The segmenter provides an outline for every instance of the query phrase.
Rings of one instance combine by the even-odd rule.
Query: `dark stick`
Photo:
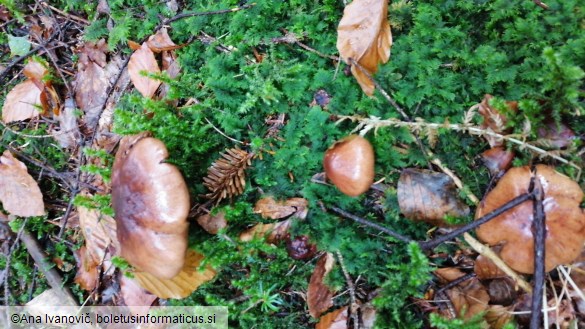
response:
[[[489,221],[524,202],[533,198],[533,193],[525,193],[511,200],[497,209],[486,215],[474,221],[437,238],[432,240],[418,242],[422,249],[432,249],[439,245],[479,226]],[[328,206],[327,209],[344,218],[349,219],[361,224],[374,228],[391,236],[400,241],[408,243],[414,241],[413,240],[385,227],[352,214],[340,208],[333,206]]]
[[[497,209],[482,217],[472,222],[461,227],[457,228],[450,232],[435,239],[428,241],[420,242],[421,249],[431,249],[466,232],[471,230],[499,216],[509,210],[519,205],[524,202],[529,200],[533,197],[531,193],[525,193],[511,200]]]
[[[328,209],[344,218],[352,220],[356,222],[376,229],[387,234],[396,239],[406,243],[413,241],[413,240],[400,234],[382,226],[378,224],[371,222],[359,217],[347,212],[344,210],[334,206],[331,206],[326,208]]]
[[[221,10],[206,12],[192,12],[182,13],[174,16],[168,19],[163,21],[161,25],[167,25],[175,21],[186,18],[198,16],[211,15],[223,14],[227,13],[234,12],[250,8],[256,5],[256,3],[250,3],[252,4],[247,4],[237,7],[230,9]]]
[[[530,329],[536,329],[540,328],[542,316],[543,297],[545,280],[545,259],[546,219],[543,207],[543,192],[542,187],[538,179],[533,177],[534,184],[533,197],[533,219],[532,228],[534,236],[534,257],[535,261],[534,276],[534,288],[532,298],[532,311],[530,319]]]
[[[462,276],[450,282],[444,286],[437,290],[436,294],[438,294],[442,293],[447,290],[456,286],[463,282],[464,282],[476,276],[477,275],[473,272]]]

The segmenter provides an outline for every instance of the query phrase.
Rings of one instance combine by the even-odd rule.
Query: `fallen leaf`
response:
[[[375,73],[379,63],[386,63],[390,56],[390,50],[392,43],[392,37],[390,27],[387,16],[388,8],[388,0],[355,0],[345,7],[343,16],[339,24],[338,29],[337,49],[338,49],[342,58],[346,63],[350,64],[349,58],[351,58],[360,64],[370,75]],[[365,94],[372,96],[375,87],[372,81],[358,68],[352,65],[351,70]]]
[[[96,43],[90,42],[86,42],[79,51],[79,69],[84,70],[86,65],[90,63],[95,63],[102,67],[106,66],[106,60],[108,51],[108,46],[105,39],[101,39]]]
[[[103,68],[93,62],[89,62],[85,67],[85,69],[78,71],[75,81],[75,99],[79,108],[85,112],[85,122],[91,126],[98,118],[99,112],[106,98],[108,89],[110,85],[107,79]]]
[[[374,328],[374,326],[377,316],[377,311],[373,305],[369,303],[367,303],[360,306],[361,319],[362,325],[359,327],[365,329],[370,329]]]
[[[120,277],[119,281],[120,285],[120,292],[123,299],[124,305],[128,306],[132,312],[139,312],[148,309],[143,306],[151,306],[157,298],[156,296],[143,289],[136,280],[127,277],[120,272]]]
[[[512,312],[513,311],[512,307],[506,307],[499,305],[490,305],[487,310],[484,316],[485,320],[486,320],[492,329],[501,329],[507,324],[511,322],[513,317]]]
[[[150,73],[160,73],[160,69],[152,51],[148,47],[145,42],[141,47],[132,54],[128,66],[128,71],[132,82],[138,91],[146,98],[152,98],[152,97],[162,82],[142,75],[141,72]]]
[[[3,204],[3,208],[8,212],[13,215],[25,217],[34,216],[41,216],[45,213],[44,209],[43,196],[37,183],[28,173],[25,164],[16,159],[7,149],[0,158],[0,200]]]
[[[221,211],[215,215],[207,214],[202,215],[197,218],[197,223],[206,231],[211,234],[217,234],[219,230],[223,229],[227,226],[227,222],[225,218],[225,212]]]
[[[50,131],[51,135],[58,141],[60,146],[64,148],[68,148],[72,149],[75,148],[80,137],[80,133],[79,128],[75,114],[76,110],[74,102],[71,98],[65,99],[63,110],[56,116],[56,118],[59,124],[59,129],[54,129]]]
[[[293,239],[288,238],[287,241],[286,247],[288,255],[292,258],[298,260],[308,259],[313,257],[316,253],[317,249],[315,244],[309,242],[309,238],[305,235],[301,235]]]
[[[544,126],[539,128],[537,132],[538,136],[538,142],[547,146],[545,147],[556,149],[560,149],[565,148],[571,145],[573,141],[579,139],[571,129],[567,125],[562,122],[558,124],[551,120]]]
[[[468,206],[459,199],[456,187],[453,181],[448,175],[427,170],[412,169],[408,168],[402,171],[398,184],[397,191],[399,206],[402,214],[409,219],[425,221],[433,225],[442,226],[450,226],[443,220],[445,216],[462,217],[467,216],[470,210]]]
[[[493,176],[494,176],[509,169],[512,164],[512,160],[514,159],[515,155],[513,151],[509,151],[502,147],[494,147],[485,151],[481,154],[481,158],[484,164],[488,169]]]
[[[300,198],[292,198],[285,201],[277,201],[270,197],[265,197],[256,202],[254,209],[254,213],[260,214],[263,218],[280,219],[288,217],[294,214],[297,217],[302,219],[306,218],[308,203],[306,199]]]
[[[307,293],[307,302],[310,315],[315,318],[319,318],[321,314],[333,305],[332,297],[334,292],[326,285],[324,284],[324,280],[331,270],[334,264],[334,256],[330,253],[326,253],[318,260],[309,282]]]
[[[23,73],[28,79],[32,80],[39,89],[42,89],[44,84],[42,80],[49,73],[43,64],[35,60],[31,60],[24,66]]]
[[[217,274],[212,268],[206,267],[203,271],[199,271],[199,266],[204,256],[196,251],[188,249],[183,269],[174,277],[170,279],[160,279],[146,272],[134,272],[135,280],[146,290],[160,298],[166,299],[170,298],[179,299],[187,297],[202,284],[212,279]]]
[[[120,248],[116,233],[116,225],[115,221],[112,217],[104,215],[99,211],[95,209],[90,209],[83,207],[78,207],[79,223],[88,251],[92,258],[101,263],[103,269],[106,275],[112,274],[106,271],[112,271],[110,257],[120,251]],[[89,196],[88,192],[82,192],[80,195]]]
[[[288,233],[291,223],[290,219],[286,220],[275,223],[271,223],[267,224],[259,223],[249,229],[245,231],[240,234],[239,239],[244,242],[250,241],[256,237],[267,236],[265,240],[269,243],[276,243],[284,239]]]
[[[172,50],[177,49],[183,47],[177,45],[171,40],[166,27],[162,27],[156,34],[150,36],[146,43],[150,49],[154,52],[159,52]]]
[[[28,37],[16,37],[9,34],[7,35],[8,39],[8,45],[10,49],[11,55],[11,57],[19,56],[23,56],[27,54],[30,50],[31,49],[31,45],[28,39]]]
[[[92,291],[98,286],[99,273],[98,269],[99,261],[93,258],[86,247],[83,246],[79,249],[74,251],[74,255],[77,262],[77,267],[78,269],[74,281],[76,283],[83,289],[87,291]]]
[[[451,301],[456,311],[459,318],[468,319],[486,310],[490,299],[486,289],[477,278],[473,277],[447,290],[446,293]],[[441,268],[434,271],[434,274],[447,283],[455,280],[465,275],[466,274],[455,268]]]
[[[496,278],[506,277],[507,275],[500,269],[489,259],[483,255],[479,255],[475,261],[474,266],[474,271],[479,280],[488,280]],[[498,253],[500,248],[497,246],[493,247],[494,252]]]
[[[348,307],[346,306],[339,309],[333,311],[324,315],[320,318],[318,323],[316,324],[315,329],[348,329],[347,323],[348,319]]]
[[[2,119],[4,123],[8,123],[16,121],[21,121],[38,117],[40,113],[39,110],[41,107],[41,102],[40,98],[41,94],[41,90],[37,88],[34,82],[30,80],[28,80],[16,85],[7,95],[2,110]]]

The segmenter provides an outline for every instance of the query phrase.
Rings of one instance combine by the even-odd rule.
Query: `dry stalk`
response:
[[[503,135],[490,130],[468,124],[438,123],[430,123],[418,118],[413,122],[403,121],[393,118],[387,119],[383,119],[373,116],[367,118],[361,116],[356,115],[352,116],[339,116],[337,123],[347,120],[359,123],[353,131],[358,132],[363,136],[373,128],[375,133],[380,127],[405,127],[414,133],[431,130],[437,130],[442,128],[465,133],[472,135],[483,136],[489,136],[509,142],[513,144],[519,145],[520,150],[527,149],[543,156],[546,156],[573,167],[578,170],[576,180],[579,180],[581,174],[582,168],[576,164],[555,154],[521,140],[510,135]]]

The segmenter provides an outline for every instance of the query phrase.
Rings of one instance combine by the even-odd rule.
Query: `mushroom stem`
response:
[[[420,242],[421,249],[432,249],[443,243],[479,226],[499,216],[509,210],[529,200],[533,197],[532,193],[525,193],[516,197],[500,207],[486,215],[470,223],[455,229],[452,231],[433,240],[428,241]]]
[[[530,321],[530,329],[539,329],[542,317],[543,291],[545,280],[545,261],[546,217],[545,215],[542,201],[544,192],[540,183],[540,181],[533,176],[532,178],[533,184],[533,190],[530,192],[533,197],[533,204],[534,218],[532,226],[534,233],[534,257],[535,261],[534,276],[534,289],[532,297],[532,311]]]

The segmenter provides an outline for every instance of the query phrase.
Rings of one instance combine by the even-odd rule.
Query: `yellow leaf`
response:
[[[188,249],[183,269],[174,277],[170,279],[160,279],[146,272],[135,272],[134,274],[137,281],[143,288],[160,298],[168,299],[169,298],[180,299],[188,296],[202,284],[212,279],[217,274],[212,268],[208,267],[201,271],[197,270],[204,256],[196,251]]]
[[[338,27],[338,32],[337,47],[340,53],[341,57],[346,63],[350,64],[350,58],[359,63],[370,75],[376,72],[378,63],[386,63],[389,59],[392,42],[392,37],[390,27],[387,16],[388,8],[388,4],[387,0],[355,0],[346,7],[342,18]],[[372,81],[358,68],[352,65],[351,71],[365,93],[370,96],[372,95],[375,87]]]

